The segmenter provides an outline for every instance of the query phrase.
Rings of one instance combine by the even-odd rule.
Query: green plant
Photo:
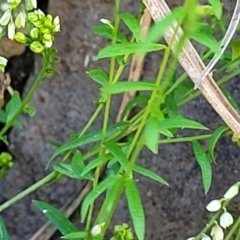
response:
[[[93,28],[95,33],[111,40],[111,44],[100,51],[97,58],[110,58],[110,65],[108,74],[100,69],[89,70],[88,74],[91,79],[101,85],[100,95],[96,103],[96,110],[82,131],[77,135],[72,135],[67,143],[57,145],[56,150],[49,162],[59,155],[63,156],[60,162],[53,165],[53,172],[0,206],[0,212],[4,210],[30,193],[47,183],[65,176],[79,180],[85,179],[92,182],[92,189],[81,204],[81,221],[85,223],[85,229],[78,229],[60,212],[49,204],[39,201],[33,202],[59,230],[65,239],[103,239],[108,228],[117,205],[121,196],[125,193],[136,237],[140,240],[144,240],[145,230],[145,220],[143,207],[135,178],[135,172],[167,186],[167,181],[157,174],[137,164],[138,157],[144,145],[154,153],[158,154],[158,146],[162,144],[181,142],[191,142],[196,159],[201,169],[203,186],[205,193],[210,190],[212,178],[212,164],[214,160],[214,149],[221,136],[234,135],[227,126],[223,125],[211,133],[204,125],[181,115],[179,108],[186,103],[199,96],[200,92],[194,92],[192,83],[187,80],[186,73],[177,78],[175,73],[177,68],[177,58],[183,47],[187,38],[192,39],[209,48],[204,50],[202,55],[203,59],[210,58],[218,47],[218,43],[215,39],[214,34],[215,30],[222,27],[221,16],[222,11],[220,1],[209,1],[211,5],[203,6],[192,0],[187,0],[184,6],[176,9],[163,20],[152,27],[145,39],[141,37],[141,30],[139,22],[143,13],[144,6],[141,2],[139,14],[137,18],[128,13],[120,14],[120,0],[115,0],[115,18],[113,22],[104,19],[102,24]],[[29,106],[30,99],[41,81],[56,71],[52,64],[59,60],[52,55],[56,52],[51,46],[56,32],[60,30],[59,18],[47,15],[36,9],[36,1],[28,0],[26,6],[20,1],[9,1],[10,7],[0,19],[0,23],[8,33],[8,37],[26,45],[34,52],[42,54],[43,58],[43,67],[31,89],[24,100],[20,99],[19,94],[15,92],[4,110],[0,112],[0,120],[6,124],[0,132],[1,141],[8,143],[5,133],[11,126],[21,126],[17,120],[20,114],[26,112],[32,117],[36,111]],[[155,51],[163,51],[163,56],[156,79],[133,82],[121,81],[121,75],[134,54],[141,55]],[[109,118],[112,95],[130,91],[137,91],[141,93],[129,102],[123,111],[120,122],[110,125]],[[236,67],[239,62],[239,48],[235,41],[232,45],[232,55],[225,54],[221,60],[223,66],[215,73],[220,74],[227,69],[227,75],[217,82],[222,88],[224,83],[240,73],[240,69]],[[176,32],[179,27],[184,28],[184,33],[175,50],[175,55],[171,54],[176,33],[169,46],[159,43],[163,33],[177,20]],[[132,229],[124,224],[120,226],[115,226],[114,233],[111,239],[129,240],[134,238]],[[193,129],[206,131],[206,134],[183,137],[176,137],[178,129]],[[101,130],[88,133],[89,128],[98,117],[102,111],[104,116]],[[94,202],[100,195],[104,195],[104,200],[96,218],[93,219]],[[132,36],[129,40],[121,31],[119,25],[121,21],[127,26]],[[140,104],[144,106],[138,113],[126,120],[126,116],[135,106]],[[81,152],[81,147],[90,143],[95,145],[84,156]],[[105,166],[110,172],[104,180],[100,181],[100,171]],[[237,104],[225,88],[223,93],[230,99],[233,106],[238,109]],[[0,234],[8,236],[2,220],[0,220]],[[200,140],[209,140],[207,152],[200,144]],[[15,28],[26,26],[27,34],[19,32],[15,33]],[[202,18],[204,16],[210,17],[211,25],[206,24]],[[1,58],[1,70],[6,64],[6,59]],[[233,136],[233,141],[239,144],[239,140]],[[31,11],[26,14],[20,7]]]

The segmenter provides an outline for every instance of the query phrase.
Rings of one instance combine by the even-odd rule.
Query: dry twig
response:
[[[200,84],[198,88],[202,93],[207,100],[223,120],[232,130],[236,136],[240,138],[240,118],[235,110],[228,101],[219,88],[212,77],[208,75]],[[189,40],[185,44],[185,45],[178,57],[180,63],[186,72],[194,83],[194,84],[198,84],[199,78],[206,67],[205,66],[196,50],[193,46]],[[164,0],[143,0],[150,13],[154,21],[157,22],[163,19],[171,13],[170,9]],[[173,36],[177,23],[175,22],[174,26],[169,28],[164,34],[164,37],[167,43],[169,43]],[[180,27],[176,35],[175,41],[173,45],[172,51],[179,41],[183,33],[183,31]]]

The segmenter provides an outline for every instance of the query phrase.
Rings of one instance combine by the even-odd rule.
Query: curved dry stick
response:
[[[198,80],[195,84],[195,89],[197,88],[202,81],[213,69],[215,65],[218,61],[226,49],[232,38],[234,34],[235,33],[240,20],[240,0],[237,0],[234,12],[229,25],[226,33],[222,41],[218,51],[214,56],[200,76]]]
[[[236,136],[240,138],[240,118],[235,110],[228,101],[219,88],[212,77],[209,75],[199,84],[199,89],[210,104],[229,127],[233,131]],[[189,40],[187,40],[184,47],[179,55],[178,59],[180,63],[195,85],[198,83],[199,77],[206,68],[204,64],[198,54],[196,50],[193,46]],[[170,10],[164,0],[143,0],[150,13],[154,21],[157,22],[163,19],[172,12]],[[177,25],[177,22],[175,22],[172,27],[171,27],[164,33],[164,37],[167,43],[171,41]],[[177,32],[173,46],[173,50],[178,43],[183,34],[183,29],[179,28],[178,32]]]

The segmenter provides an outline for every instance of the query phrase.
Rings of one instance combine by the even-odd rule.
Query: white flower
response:
[[[101,21],[102,23],[107,25],[111,28],[114,29],[114,28],[110,20],[106,19],[100,19],[100,23]]]
[[[23,27],[24,29],[26,22],[26,15],[25,11],[21,11],[17,16],[15,22],[16,27],[19,28]]]
[[[207,235],[205,235],[200,239],[203,240],[211,240],[211,237]]]
[[[223,240],[224,238],[224,233],[222,229],[219,225],[215,225],[211,230],[211,231],[210,235],[212,236],[214,240]]]
[[[8,24],[11,18],[11,10],[7,10],[7,12],[6,10],[0,19],[0,25],[5,26]]]
[[[212,200],[206,207],[206,209],[210,212],[216,212],[221,209],[221,201],[219,200]]]
[[[27,10],[30,10],[38,8],[37,7],[37,0],[27,0]]]
[[[0,7],[3,12],[4,12],[9,9],[9,4],[8,3],[4,3],[0,5],[2,6]]]
[[[12,40],[14,39],[15,33],[15,25],[12,19],[11,19],[10,23],[8,25],[8,38]]]
[[[191,237],[186,240],[194,240],[195,238],[196,237]]]
[[[239,192],[239,188],[237,184],[236,184],[232,186],[231,186],[224,195],[224,198],[227,199],[231,199],[236,196]]]
[[[221,216],[220,219],[220,223],[221,227],[225,229],[232,225],[234,221],[234,220],[232,216],[229,212],[225,211]]]
[[[3,71],[4,73],[4,70],[7,64],[8,60],[4,57],[0,56],[0,71]]]
[[[99,225],[95,225],[91,230],[91,234],[92,236],[96,236],[100,234],[101,232],[101,226]]]

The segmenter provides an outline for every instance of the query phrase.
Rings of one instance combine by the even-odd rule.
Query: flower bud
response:
[[[214,240],[223,240],[224,238],[224,233],[222,229],[219,225],[216,225],[212,227],[210,235],[212,236]]]
[[[100,234],[101,234],[101,226],[99,225],[95,225],[91,230],[91,234],[92,236],[96,236]]]
[[[229,212],[226,211],[221,215],[220,220],[220,226],[225,229],[232,225],[234,221],[233,217],[232,216]]]
[[[219,200],[212,200],[206,207],[206,209],[210,212],[216,212],[221,209],[221,201]]]
[[[8,61],[5,57],[0,56],[0,71],[4,72],[6,66]]]
[[[22,43],[26,43],[26,36],[21,32],[17,32],[14,37],[14,39],[18,42]]]
[[[21,0],[12,0],[8,1],[10,5],[10,9],[12,10],[18,7],[21,2]]]
[[[33,52],[38,53],[40,53],[44,51],[44,47],[40,42],[36,41],[34,41],[30,46],[30,48]]]
[[[236,184],[232,186],[231,186],[224,195],[224,198],[227,199],[231,199],[236,196],[239,192],[239,188],[237,184]]]
[[[31,28],[30,34],[31,38],[36,39],[39,37],[39,32],[38,28],[33,28],[32,30]]]
[[[211,240],[211,237],[207,235],[205,235],[200,239],[203,240]]]

